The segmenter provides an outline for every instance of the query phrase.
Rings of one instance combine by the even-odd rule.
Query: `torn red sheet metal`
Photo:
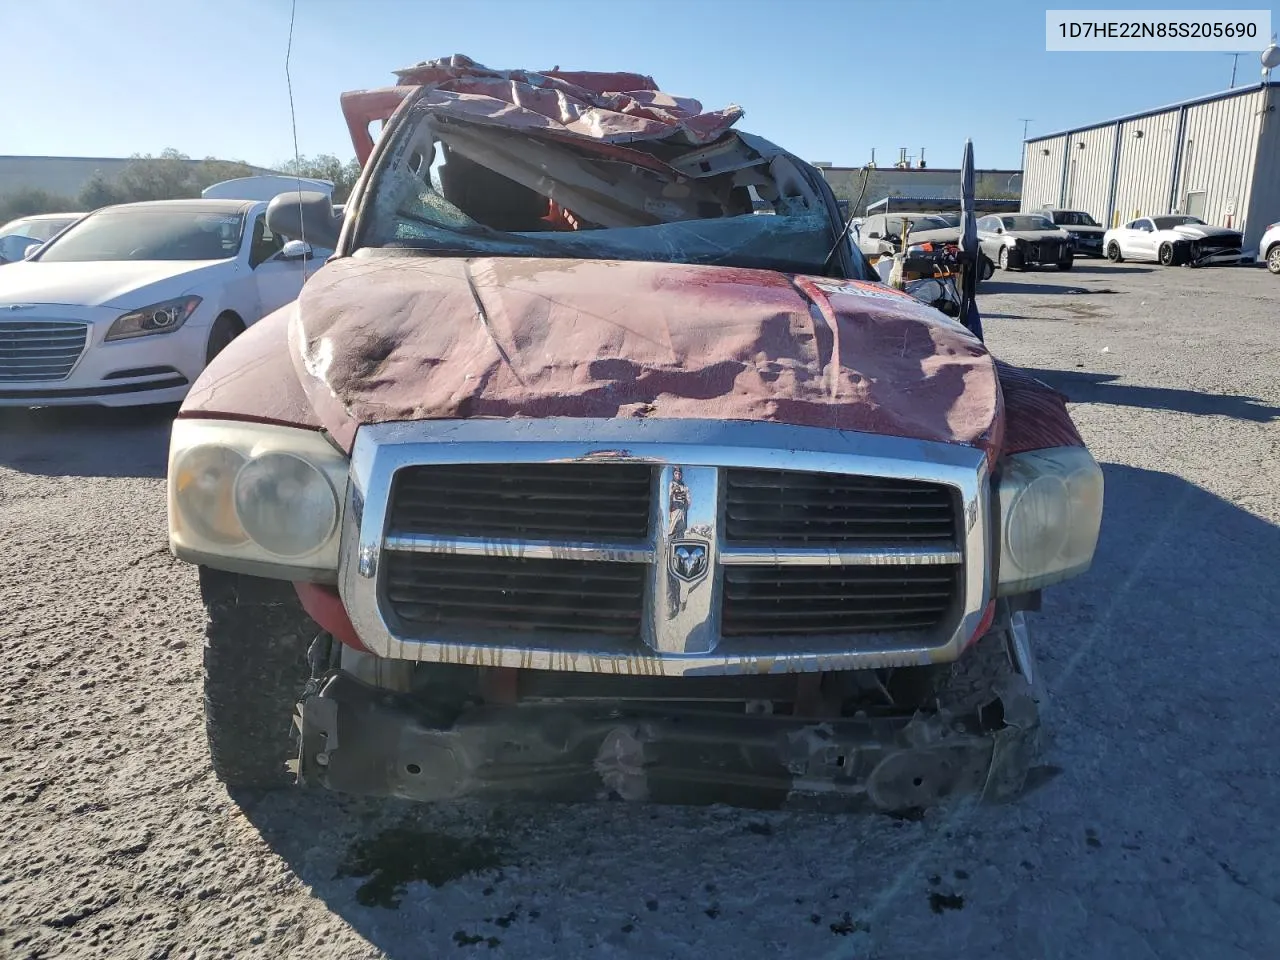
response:
[[[699,101],[663,93],[651,78],[635,74],[558,71],[492,70],[460,55],[428,62],[396,72],[399,82],[396,87],[343,95],[343,110],[362,166],[373,146],[368,124],[387,119],[398,105],[417,87],[427,87],[422,103],[433,113],[442,117],[578,140],[619,145],[641,141],[668,141],[691,145],[709,144],[725,134],[743,114],[737,105],[705,113]]]
[[[290,335],[301,383],[324,426],[347,447],[361,423],[444,418],[497,417],[691,418],[778,422],[989,447],[1000,407],[995,366],[982,344],[961,327],[913,298],[873,283],[790,277],[769,271],[645,262],[523,259],[444,259],[373,255],[334,261],[304,286]]]

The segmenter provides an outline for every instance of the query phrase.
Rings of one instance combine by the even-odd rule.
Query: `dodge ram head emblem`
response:
[[[671,545],[671,566],[675,576],[682,580],[690,582],[699,580],[706,574],[708,566],[708,545],[702,541],[675,541]]]

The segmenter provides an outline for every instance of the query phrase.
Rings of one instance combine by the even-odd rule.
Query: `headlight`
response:
[[[323,472],[305,460],[290,453],[269,453],[258,457],[243,467],[236,476],[234,494],[236,514],[245,530],[254,541],[278,556],[295,557],[311,553],[328,540],[336,525],[337,501],[332,487]]]
[[[297,428],[213,420],[179,419],[174,422],[170,449],[168,495],[170,540],[173,553],[180,559],[238,572],[303,580],[332,581],[337,577],[339,524],[347,483],[348,459],[319,432]]]
[[[1012,455],[1002,461],[998,493],[1000,536],[997,594],[1006,595],[1028,592],[1082,573],[1091,565],[1100,529],[1103,503],[1103,479],[1101,470],[1087,450],[1077,447],[1064,447]]]
[[[199,296],[186,296],[163,301],[123,314],[113,322],[104,339],[108,341],[126,339],[157,334],[171,333],[181,327],[202,301]]]

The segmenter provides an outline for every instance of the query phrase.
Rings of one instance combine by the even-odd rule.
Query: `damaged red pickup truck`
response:
[[[810,798],[887,811],[927,807],[958,793],[1017,796],[1038,748],[1037,684],[1023,612],[1038,608],[1040,589],[1088,569],[1101,525],[1102,476],[1054,391],[994,360],[976,336],[934,309],[880,284],[844,232],[835,198],[818,170],[762,138],[733,129],[741,111],[707,112],[638,75],[489,70],[458,56],[401,71],[397,87],[342,98],[364,171],[339,223],[323,194],[277,197],[268,215],[271,230],[337,250],[293,304],[248,329],[199,378],[173,427],[169,472],[169,528],[174,555],[198,565],[209,620],[205,653],[207,730],[216,775],[232,786],[314,783],[342,791],[432,800],[473,794],[778,805]],[[375,147],[368,128],[386,120]]]

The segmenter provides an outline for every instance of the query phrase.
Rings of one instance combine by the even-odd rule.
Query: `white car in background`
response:
[[[0,265],[21,260],[32,246],[36,246],[49,240],[85,215],[82,213],[59,213],[34,215],[13,220],[0,227]]]
[[[210,360],[245,328],[297,298],[305,279],[321,266],[330,253],[271,233],[266,225],[267,202],[261,200],[203,199],[144,202],[107,207],[88,215],[23,260],[0,269],[0,406],[39,406],[63,404],[126,406],[178,402]]]
[[[1280,275],[1280,221],[1269,225],[1261,240],[1259,248],[1259,260],[1265,263],[1269,271],[1274,274]]]
[[[1125,259],[1154,261],[1166,266],[1185,265],[1197,266],[1218,263],[1238,263],[1245,259],[1242,248],[1244,234],[1232,229],[1212,226],[1197,217],[1186,215],[1141,217],[1104,233],[1103,249],[1108,259],[1117,263]]]

